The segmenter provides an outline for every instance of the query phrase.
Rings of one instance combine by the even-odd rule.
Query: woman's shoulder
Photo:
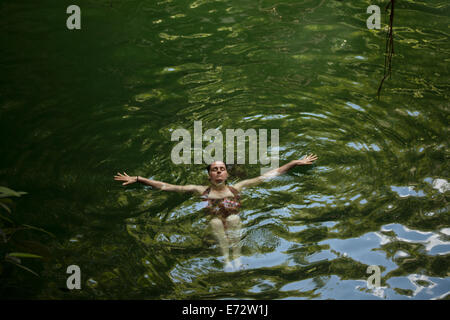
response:
[[[235,194],[239,194],[241,192],[241,188],[238,186],[234,185],[230,185],[228,186],[230,190],[231,191]]]
[[[197,192],[203,195],[206,192],[211,188],[208,186],[199,185],[198,187],[197,185]]]
[[[182,189],[182,191],[198,193],[199,194],[203,194],[208,190],[209,186],[198,185],[194,185],[190,184],[191,185],[186,185],[181,187]]]
[[[239,196],[239,190],[233,186],[229,185],[228,188],[233,194],[235,196]]]

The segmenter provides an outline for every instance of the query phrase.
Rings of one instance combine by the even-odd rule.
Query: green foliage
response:
[[[40,228],[17,222],[13,215],[12,210],[14,203],[11,199],[13,197],[20,197],[27,192],[17,192],[9,188],[0,186],[0,277],[4,276],[3,272],[7,269],[6,265],[11,264],[36,276],[39,277],[37,273],[23,263],[29,259],[42,259],[48,256],[49,250],[39,242],[24,239],[24,230],[25,236],[29,236],[30,230],[35,230],[52,236],[54,235]]]

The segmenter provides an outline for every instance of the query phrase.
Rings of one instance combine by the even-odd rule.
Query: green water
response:
[[[377,3],[382,9],[382,29],[387,25],[386,1],[153,0],[17,1],[1,0],[0,5],[1,43],[0,66],[0,184],[29,194],[16,201],[15,215],[27,223],[54,233],[55,239],[36,233],[36,237],[50,248],[51,256],[43,261],[22,261],[40,274],[40,278],[24,273],[14,285],[2,290],[2,298],[67,299],[384,299],[426,299],[447,297],[450,290],[450,226],[448,198],[449,162],[449,1],[395,1],[393,76],[384,82],[380,101],[375,95],[384,70],[385,30],[367,30],[367,6]],[[125,188],[112,177],[118,171],[176,184],[203,184],[208,181],[204,165],[175,165],[171,160],[171,132],[179,127],[193,132],[194,121],[202,121],[203,129],[279,129],[280,165],[313,152],[320,157],[314,166],[298,168],[266,184],[242,192],[242,261],[247,268],[234,272],[224,272],[219,249],[206,235],[206,217],[199,211],[200,199],[184,194],[169,193],[134,185]],[[82,290],[66,290],[67,266],[76,264],[81,268]],[[81,7],[81,30],[66,29],[66,7],[75,3]],[[260,164],[235,167],[231,182],[259,175]],[[381,288],[368,290],[366,269],[370,264],[381,267]]]

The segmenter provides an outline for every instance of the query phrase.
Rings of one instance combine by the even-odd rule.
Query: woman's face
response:
[[[221,161],[216,161],[211,164],[211,165],[209,173],[210,180],[213,184],[217,185],[224,184],[228,177],[228,173],[225,164]]]

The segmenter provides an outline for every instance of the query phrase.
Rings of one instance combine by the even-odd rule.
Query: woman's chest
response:
[[[211,190],[207,196],[207,199],[216,200],[218,200],[228,198],[233,198],[235,197],[233,193],[232,192],[228,190],[222,191]]]

